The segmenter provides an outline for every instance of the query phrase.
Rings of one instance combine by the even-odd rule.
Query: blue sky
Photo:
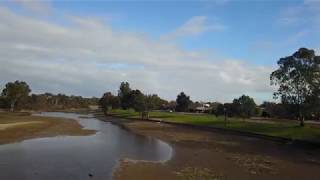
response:
[[[309,35],[292,41],[287,45],[287,40],[306,30],[298,25],[292,25],[281,22],[284,12],[291,8],[304,5],[305,1],[209,1],[198,2],[194,1],[163,1],[148,2],[144,1],[122,1],[118,2],[100,1],[93,2],[87,1],[74,3],[70,2],[59,1],[53,3],[53,7],[60,12],[76,14],[82,16],[97,16],[112,24],[114,28],[121,30],[141,33],[145,33],[150,37],[156,39],[178,27],[192,17],[197,16],[205,16],[208,18],[207,23],[219,23],[225,26],[225,30],[216,33],[206,32],[200,35],[182,38],[178,38],[175,43],[179,44],[180,46],[190,50],[199,49],[212,50],[222,55],[247,61],[254,63],[261,64],[274,65],[278,58],[289,54],[302,46],[317,48],[319,37],[309,31]],[[306,12],[306,16],[311,15]]]
[[[2,76],[1,86],[7,81],[22,78],[30,83],[34,92],[42,92],[49,91],[55,93],[62,92],[87,96],[99,96],[105,91],[115,92],[121,81],[129,81],[133,87],[142,89],[147,93],[156,93],[167,99],[173,99],[180,91],[184,91],[195,100],[212,101],[230,101],[235,97],[245,94],[252,95],[258,103],[267,100],[272,100],[272,93],[276,88],[269,85],[269,74],[277,67],[276,63],[279,58],[290,55],[301,47],[305,47],[319,50],[320,37],[317,33],[320,29],[320,2],[311,0],[299,1],[245,1],[235,0],[186,1],[42,1],[14,0],[14,1],[0,1],[0,36],[5,40],[0,47],[1,62],[5,65],[3,71],[7,74]],[[26,65],[22,69],[21,64]]]

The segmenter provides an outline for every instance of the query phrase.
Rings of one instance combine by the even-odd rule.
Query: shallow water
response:
[[[101,179],[105,180],[112,179],[112,171],[117,165],[120,159],[127,158],[135,160],[158,161],[165,161],[170,159],[172,155],[172,149],[168,144],[156,139],[137,135],[111,123],[107,122],[103,122],[93,117],[84,118],[83,115],[72,113],[62,113],[50,112],[40,114],[44,116],[62,117],[76,119],[84,128],[97,130],[96,134],[88,136],[62,136],[46,138],[41,138],[26,140],[22,142],[4,145],[0,145],[0,180],[74,180],[97,179]],[[91,178],[89,174],[93,175]]]

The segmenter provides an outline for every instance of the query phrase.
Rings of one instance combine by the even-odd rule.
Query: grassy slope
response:
[[[233,118],[229,118],[228,121],[227,126],[225,126],[224,119],[223,117],[216,117],[212,115],[204,114],[200,114],[198,115],[190,114],[172,113],[166,112],[150,112],[150,118],[162,119],[162,120],[171,122],[184,123],[196,125],[212,126],[217,127],[232,129],[251,132],[268,135],[288,138],[295,139],[307,140],[320,142],[320,128],[309,125],[307,125],[304,127],[299,127],[298,122],[289,122],[266,123],[246,122],[241,119]],[[131,110],[112,110],[111,113],[116,116],[124,118],[139,118],[139,114]]]

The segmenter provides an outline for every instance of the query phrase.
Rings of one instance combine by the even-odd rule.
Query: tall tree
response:
[[[111,92],[106,92],[108,93],[104,93],[102,97],[100,98],[99,103],[100,107],[104,110],[105,113],[108,113],[108,111],[111,107],[112,109],[115,108],[119,108],[120,106],[120,101],[118,96],[113,96]]]
[[[145,97],[141,91],[139,90],[132,90],[130,94],[130,97],[131,107],[138,112],[142,112],[146,110],[147,107],[146,106]]]
[[[236,110],[235,114],[240,115],[242,117],[250,117],[254,115],[255,115],[256,111],[256,105],[253,99],[253,98],[250,97],[245,95],[243,95],[237,99],[234,99],[233,102],[233,107],[235,112]]]
[[[8,82],[2,92],[2,96],[4,96],[10,103],[10,110],[13,111],[17,102],[18,102],[23,98],[27,96],[28,96],[31,91],[27,83],[23,81],[18,81],[18,80],[14,82]]]
[[[177,97],[176,101],[177,105],[176,107],[176,111],[182,112],[186,112],[188,110],[189,104],[193,101],[191,101],[189,96],[188,96],[183,92],[181,92]]]
[[[307,107],[308,101],[311,97],[319,98],[319,95],[316,94],[320,85],[320,57],[315,55],[314,50],[305,48],[301,48],[292,55],[282,58],[278,62],[279,68],[273,72],[270,76],[271,84],[279,86],[278,91],[274,93],[274,98],[281,98],[282,103],[292,105],[296,108],[297,116],[300,121],[300,125],[304,127],[304,118],[307,111]]]
[[[130,106],[130,92],[132,91],[128,82],[122,82],[118,91],[118,95],[120,99],[121,103],[121,107],[124,109],[128,109]]]
[[[158,109],[159,111],[163,105],[169,103],[166,100],[162,99],[156,94],[151,94],[153,95],[145,95],[145,97],[146,107],[148,111]]]
[[[147,97],[139,90],[132,90],[129,95],[129,99],[130,105],[129,107],[134,109],[136,111],[140,113],[142,119],[148,119],[148,112],[147,101]]]

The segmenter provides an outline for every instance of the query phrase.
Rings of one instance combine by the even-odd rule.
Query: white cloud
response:
[[[190,36],[194,36],[199,35],[206,32],[213,31],[220,31],[225,29],[226,27],[223,25],[215,21],[213,22],[208,23],[208,18],[205,16],[195,16],[191,18],[180,27],[178,28],[174,31],[162,37],[164,39],[168,40],[173,39],[179,37]]]
[[[87,18],[70,16],[71,25],[65,26],[16,14],[5,8],[0,8],[0,77],[0,86],[7,82],[18,79],[27,81],[31,86],[34,92],[43,92],[47,91],[55,93],[61,92],[89,96],[99,96],[105,91],[116,91],[121,81],[128,81],[135,88],[143,89],[145,93],[156,93],[165,98],[172,99],[182,90],[191,96],[193,100],[211,100],[228,101],[244,93],[252,95],[262,102],[262,98],[268,95],[272,98],[271,88],[269,84],[269,74],[272,68],[266,67],[260,67],[244,63],[240,61],[231,59],[216,59],[204,53],[184,50],[167,42],[151,40],[147,37],[128,32],[120,32],[94,18]],[[186,28],[185,32],[197,33],[202,30],[193,30]]]

